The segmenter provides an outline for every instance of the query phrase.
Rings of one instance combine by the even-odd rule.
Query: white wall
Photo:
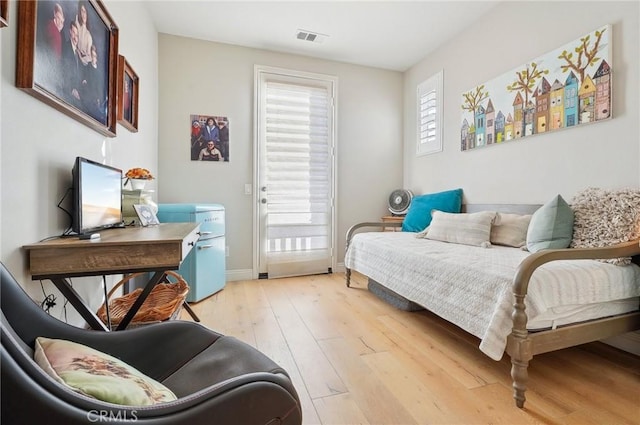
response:
[[[157,32],[141,2],[106,1],[105,5],[119,29],[119,49],[140,77],[140,98],[139,133],[132,133],[117,125],[117,138],[107,138],[63,114],[15,87],[17,16],[17,2],[10,1],[9,27],[0,30],[2,47],[1,56],[1,85],[2,102],[1,117],[0,181],[1,199],[0,252],[2,261],[36,300],[42,300],[43,296],[38,282],[32,282],[27,269],[27,257],[21,247],[47,237],[59,235],[70,224],[67,216],[56,206],[71,183],[71,169],[76,156],[83,156],[124,169],[140,165],[157,172]],[[94,305],[101,300],[101,287],[99,278],[73,279],[76,289]],[[46,283],[46,290],[52,290],[51,285]]]
[[[253,182],[253,85],[255,64],[333,75],[338,77],[338,128],[337,143],[338,159],[337,222],[338,238],[336,245],[338,262],[342,262],[346,229],[357,221],[378,220],[385,211],[388,194],[402,183],[402,77],[401,73],[260,50],[159,34],[160,109],[159,118],[159,202],[195,202],[224,204],[227,212],[227,244],[230,250],[227,265],[229,278],[250,276],[253,263],[253,197],[244,194],[244,184]],[[228,116],[230,124],[230,160],[227,164],[190,161],[190,114],[219,115]]]
[[[506,2],[500,4],[472,26],[407,71],[404,82],[405,104],[404,127],[405,154],[404,185],[419,194],[459,187],[464,189],[466,203],[544,203],[559,192],[568,202],[579,191],[590,186],[609,188],[640,186],[639,87],[640,66],[638,57],[639,25],[639,2]],[[605,24],[613,24],[613,119],[606,121],[541,135],[537,135],[499,145],[460,152],[460,134],[462,93],[575,39]],[[415,86],[442,68],[444,72],[444,151],[430,156],[415,157]]]

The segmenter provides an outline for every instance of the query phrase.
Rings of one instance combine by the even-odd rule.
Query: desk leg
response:
[[[51,280],[57,288],[89,325],[92,329],[97,330],[107,331],[109,330],[103,322],[98,317],[85,303],[79,295],[65,278],[55,278]]]
[[[125,329],[127,327],[146,299],[155,285],[160,282],[164,275],[164,271],[158,271],[153,275],[131,307],[116,329],[117,331]]]

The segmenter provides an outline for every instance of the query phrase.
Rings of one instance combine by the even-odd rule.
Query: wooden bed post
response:
[[[532,347],[532,342],[529,337],[526,329],[527,319],[524,302],[525,294],[514,294],[515,298],[514,310],[512,314],[513,326],[511,335],[508,337],[507,350],[511,358],[512,367],[511,370],[511,375],[513,382],[513,396],[517,407],[523,408],[526,399],[525,394],[528,378],[528,365],[533,356]]]

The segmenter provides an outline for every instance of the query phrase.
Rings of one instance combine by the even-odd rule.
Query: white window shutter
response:
[[[416,153],[420,156],[442,151],[442,120],[443,72],[441,71],[431,77],[417,86],[417,148]]]

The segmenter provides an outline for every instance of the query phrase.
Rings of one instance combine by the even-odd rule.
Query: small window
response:
[[[417,86],[417,156],[425,155],[442,151],[442,100],[443,72],[442,70]]]

